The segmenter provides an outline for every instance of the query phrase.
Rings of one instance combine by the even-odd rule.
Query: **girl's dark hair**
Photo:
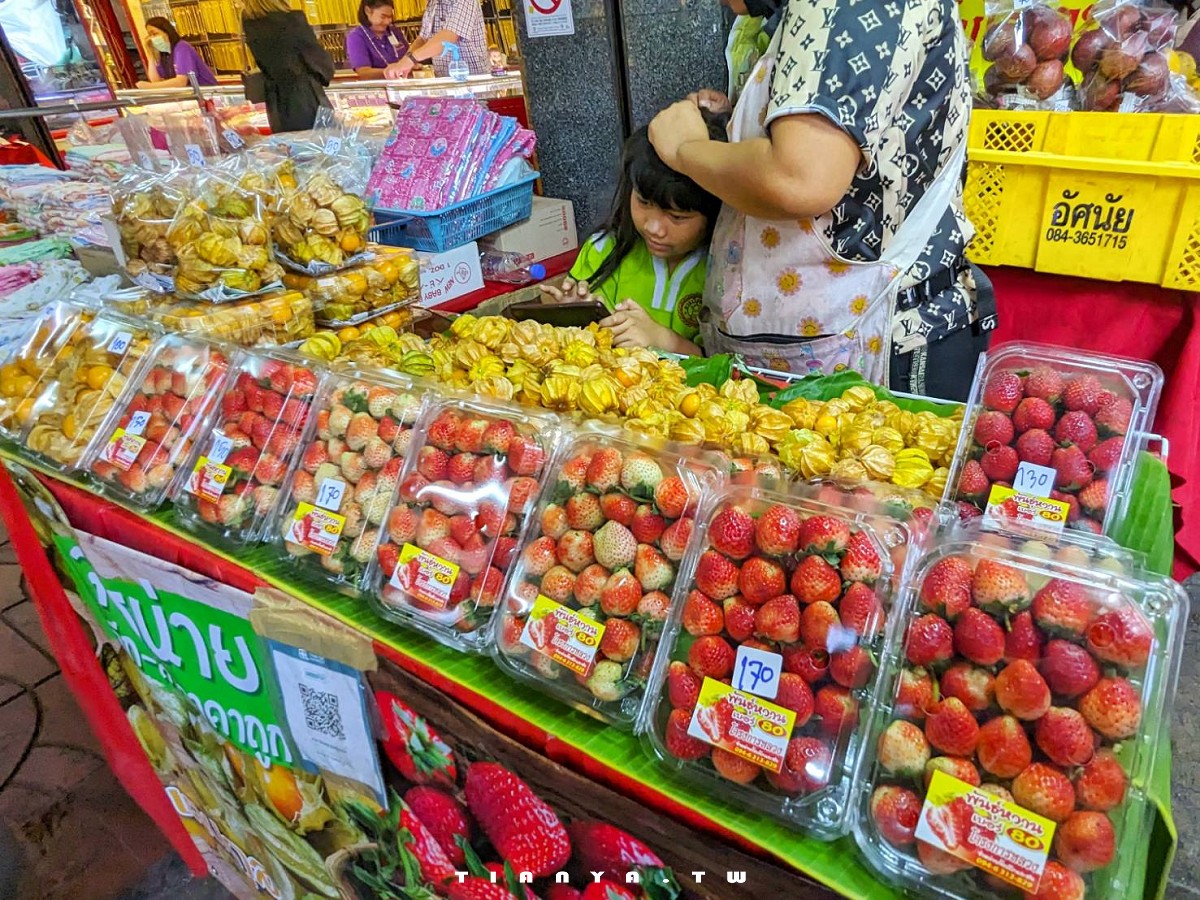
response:
[[[612,252],[606,256],[588,280],[590,286],[597,287],[614,274],[619,265],[637,244],[640,237],[634,225],[631,210],[631,196],[634,190],[645,200],[663,209],[704,214],[707,221],[705,242],[709,240],[722,202],[690,179],[668,167],[659,157],[649,140],[647,127],[641,127],[626,140],[623,148],[621,173],[610,216],[600,232],[604,235],[611,235],[615,242]],[[727,141],[728,114],[717,114],[701,109],[711,140]]]
[[[394,8],[394,0],[361,0],[358,13],[358,22],[365,28],[370,28],[370,23],[367,16],[368,10],[374,10],[385,6]]]
[[[181,41],[181,37],[173,24],[166,17],[156,16],[145,20],[146,28],[153,27],[167,35],[172,49]],[[158,68],[161,75],[165,80],[176,76],[171,52],[158,52]]]

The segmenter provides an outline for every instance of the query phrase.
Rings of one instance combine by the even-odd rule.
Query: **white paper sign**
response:
[[[527,30],[529,38],[569,36],[575,34],[572,5],[571,0],[526,0],[526,22]]]
[[[1049,497],[1054,486],[1057,473],[1055,469],[1026,462],[1020,462],[1012,487],[1019,492],[1031,496],[1043,498]]]
[[[185,144],[185,152],[190,164],[199,167],[205,167],[205,158],[202,148],[196,144]]]
[[[776,698],[779,687],[779,676],[782,669],[782,656],[777,653],[740,645],[737,652],[733,674],[732,685],[735,689],[769,699]]]

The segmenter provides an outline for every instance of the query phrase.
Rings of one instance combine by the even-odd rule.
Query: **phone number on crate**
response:
[[[1128,236],[1106,233],[1075,231],[1054,227],[1049,227],[1046,232],[1046,240],[1056,242],[1068,242],[1080,245],[1093,246],[1104,248],[1126,249]]]

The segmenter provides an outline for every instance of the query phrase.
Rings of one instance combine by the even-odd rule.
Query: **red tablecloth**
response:
[[[1178,486],[1172,495],[1179,509],[1175,574],[1181,580],[1200,566],[1200,512],[1200,465],[1200,452],[1197,448],[1200,423],[1200,295],[1133,283],[1113,283],[1048,275],[1020,269],[999,268],[987,270],[995,284],[1000,320],[992,342],[1030,340],[1153,360],[1165,371],[1166,382],[1154,429],[1169,440],[1168,468]]]

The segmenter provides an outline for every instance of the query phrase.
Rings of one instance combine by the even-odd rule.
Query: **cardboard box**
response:
[[[416,253],[421,265],[421,306],[430,308],[483,288],[484,284],[480,264],[478,243],[472,242],[441,253]]]
[[[570,201],[541,197],[534,195],[532,213],[528,219],[504,229],[489,237],[487,241],[488,245],[499,251],[532,254],[536,263],[578,248],[579,244],[572,203]]]

